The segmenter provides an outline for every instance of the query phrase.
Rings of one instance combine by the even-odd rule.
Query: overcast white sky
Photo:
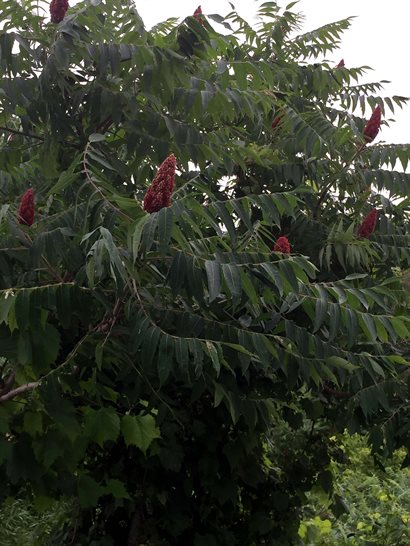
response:
[[[410,97],[410,0],[391,0],[387,2],[380,0],[301,0],[291,9],[305,14],[304,32],[353,15],[357,16],[350,30],[345,33],[340,51],[334,54],[334,61],[338,62],[343,57],[347,67],[367,65],[375,69],[364,77],[366,81],[390,80],[391,84],[386,86],[383,95],[398,95]],[[227,14],[231,9],[227,0],[136,0],[136,6],[147,28],[169,17],[183,17],[193,13],[200,2],[204,13],[212,13]],[[410,143],[410,105],[402,110],[396,108],[395,113],[396,122],[392,122],[390,128],[384,127],[377,141],[383,140],[389,143]],[[254,0],[231,0],[238,12],[250,23],[255,16],[257,7],[262,2]],[[284,8],[291,0],[278,1],[279,5]]]

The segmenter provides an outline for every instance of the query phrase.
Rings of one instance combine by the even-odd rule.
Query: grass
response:
[[[72,512],[72,505],[68,502],[54,502],[45,510],[39,511],[33,505],[22,499],[12,499],[8,498],[2,506],[0,512],[0,546],[45,546],[50,543],[51,538],[59,528],[65,522]]]

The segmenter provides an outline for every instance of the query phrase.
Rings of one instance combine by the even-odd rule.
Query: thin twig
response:
[[[336,180],[351,164],[362,151],[365,148],[362,146],[357,149],[351,159],[347,161],[340,171],[336,172],[329,183],[325,186],[321,193],[313,211],[313,218],[316,219],[319,211],[319,207],[326,197],[331,187],[335,182]]]
[[[113,328],[119,317],[123,305],[123,301],[122,300],[118,298],[115,303],[112,314],[112,317],[110,323],[109,329],[102,344],[102,347],[104,347],[107,341],[111,334]]]
[[[331,395],[335,398],[338,399],[342,399],[349,398],[353,395],[349,392],[345,391],[341,391],[333,388],[328,385],[324,384],[323,387],[323,392],[324,392]]]
[[[60,283],[64,283],[64,279],[61,276],[49,262],[47,258],[42,254],[41,253],[41,258],[44,262],[47,268],[53,277]],[[21,233],[23,233],[26,239],[32,246],[33,242],[33,241],[28,233],[23,232],[21,229]]]
[[[42,254],[41,257],[45,263],[49,271],[59,283],[63,283],[64,285],[64,279],[55,269],[49,262],[46,257]]]

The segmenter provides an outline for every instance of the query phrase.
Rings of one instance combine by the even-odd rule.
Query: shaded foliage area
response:
[[[311,55],[332,54],[350,19],[293,38],[301,17],[268,1],[259,8],[264,22],[255,31],[233,11],[224,18],[213,15],[166,21],[147,32],[134,6],[113,0],[76,4],[57,26],[46,22],[33,8],[8,0],[1,15],[0,148],[0,461],[1,497],[14,496],[24,483],[39,504],[53,498],[76,497],[81,510],[71,534],[76,544],[214,545],[290,544],[297,534],[305,494],[316,484],[331,493],[331,437],[336,430],[369,431],[374,455],[382,459],[401,446],[409,447],[408,360],[409,175],[393,169],[409,164],[410,146],[365,142],[365,106],[382,108],[383,119],[406,99],[379,97],[380,84],[360,84],[365,68],[334,68],[328,61],[310,63]],[[168,206],[148,214],[142,203],[159,165],[173,152],[177,163],[176,186]],[[19,223],[19,197],[31,188],[35,193],[34,222]],[[372,232],[361,238],[357,228],[373,207],[380,213]],[[291,253],[270,250],[281,236],[289,239]],[[272,459],[271,443],[283,446]]]
[[[357,435],[345,436],[331,437],[332,457],[330,468],[336,485],[335,492],[338,497],[337,510],[332,501],[332,496],[325,493],[322,488],[315,486],[308,495],[298,533],[305,544],[317,546],[353,546],[364,543],[374,546],[399,546],[406,543],[410,537],[409,487],[410,477],[409,467],[402,468],[404,453],[402,449],[394,454],[385,467],[376,466],[364,439]],[[2,525],[0,532],[0,542],[6,546],[45,546],[58,543],[71,543],[77,515],[77,511],[73,502],[55,502],[43,504],[39,498],[33,505],[24,500],[9,499],[0,510]],[[281,434],[277,429],[274,433],[275,442],[270,444],[270,456],[275,463],[285,443],[289,448],[289,439],[283,429]],[[262,526],[268,523],[261,519],[258,525]]]

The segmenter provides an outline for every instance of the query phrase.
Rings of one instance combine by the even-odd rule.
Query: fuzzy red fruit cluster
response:
[[[176,160],[175,156],[171,153],[160,166],[151,184],[146,193],[144,200],[144,210],[150,213],[157,212],[165,207],[169,207],[171,203],[171,196],[175,182]]]
[[[57,24],[61,22],[64,18],[69,6],[68,0],[52,0],[50,4],[50,12],[51,22]]]
[[[18,212],[18,220],[20,224],[24,224],[30,226],[33,224],[34,220],[35,209],[34,204],[34,191],[30,187],[23,195],[20,201]]]
[[[204,25],[204,21],[202,15],[202,10],[200,4],[194,12],[193,16],[200,24]]]
[[[370,212],[364,219],[360,225],[359,225],[357,233],[359,237],[365,238],[369,238],[370,235],[374,232],[376,225],[378,214],[378,210],[374,207]]]
[[[290,254],[291,250],[291,246],[286,236],[282,236],[277,239],[277,240],[274,245],[272,250],[275,252],[280,252],[286,254]]]
[[[366,142],[369,143],[373,141],[376,137],[380,129],[381,123],[381,109],[379,104],[374,110],[370,118],[366,124],[363,134]]]
[[[284,116],[283,114],[274,118],[271,125],[273,130],[274,129],[281,123],[281,121]]]
[[[345,67],[345,64],[344,59],[341,59],[337,65],[336,68],[339,69],[337,68],[341,68]]]

